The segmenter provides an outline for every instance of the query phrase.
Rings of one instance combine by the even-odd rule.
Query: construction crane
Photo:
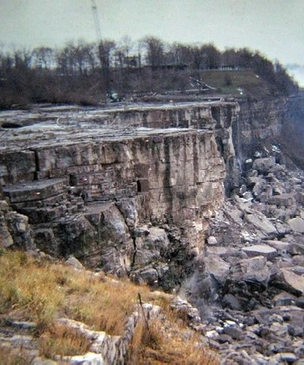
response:
[[[96,35],[97,35],[97,40],[98,44],[100,43],[101,39],[101,35],[100,24],[98,15],[98,11],[97,7],[96,2],[95,0],[91,0],[92,7],[92,11],[94,19]]]
[[[95,25],[95,29],[97,37],[97,41],[99,56],[100,60],[102,59],[101,54],[101,41],[102,43],[100,25],[97,6],[95,0],[91,0],[91,4],[94,21]],[[109,70],[107,70],[105,74],[104,74],[107,92],[107,96],[108,96],[111,102],[116,102],[121,101],[120,98],[116,92],[110,89],[110,81]]]

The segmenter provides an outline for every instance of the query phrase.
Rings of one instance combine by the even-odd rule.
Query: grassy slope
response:
[[[254,72],[250,70],[238,71],[230,70],[232,71],[203,71],[201,75],[202,80],[207,84],[213,87],[217,88],[218,92],[224,94],[230,94],[235,96],[258,96],[265,95],[269,94],[269,90],[267,84],[258,76]],[[241,95],[241,89],[242,89],[243,94]]]
[[[131,348],[132,352],[131,363],[159,364],[166,363],[169,358],[170,363],[195,364],[217,364],[215,356],[205,348],[199,346],[200,340],[198,335],[183,336],[183,332],[189,332],[186,325],[170,310],[170,301],[166,295],[157,296],[145,286],[137,286],[126,280],[118,280],[83,270],[76,270],[72,267],[57,263],[30,257],[24,252],[17,252],[2,250],[0,257],[0,324],[4,325],[7,320],[34,321],[37,325],[34,334],[37,338],[40,355],[51,358],[54,353],[62,355],[72,355],[86,352],[90,344],[83,338],[76,333],[56,324],[56,318],[65,317],[83,322],[96,330],[101,330],[113,335],[119,335],[123,333],[125,323],[128,317],[136,308],[137,299],[139,292],[144,302],[161,305],[164,309],[164,314],[169,330],[164,330],[161,323],[150,323],[149,329],[144,325],[138,326]],[[8,360],[7,349],[0,347],[0,359],[3,355]]]
[[[163,78],[169,78],[168,85],[172,87],[169,92],[166,88],[162,92],[158,90],[154,93],[142,93],[141,96],[145,101],[163,101],[169,99],[184,101],[185,100],[199,100],[200,98],[211,97],[219,97],[223,96],[236,97],[263,98],[273,96],[272,87],[267,82],[257,75],[251,70],[228,70],[222,71],[210,70],[198,71],[200,72],[186,71],[175,75],[176,80],[179,80],[183,85],[182,89],[177,81],[175,85],[175,90],[173,87],[174,74],[156,74],[154,78],[159,78],[163,81]],[[211,87],[211,88],[200,89],[195,80],[199,80],[203,83]],[[162,82],[158,79],[157,86]]]

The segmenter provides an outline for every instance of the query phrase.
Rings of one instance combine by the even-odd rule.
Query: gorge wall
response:
[[[74,255],[91,267],[99,267],[117,274],[129,274],[136,280],[162,286],[168,289],[178,284],[191,268],[194,257],[202,251],[209,218],[213,216],[224,200],[225,194],[238,186],[241,178],[241,170],[245,160],[261,147],[260,140],[274,140],[279,135],[286,110],[285,100],[248,102],[220,101],[157,106],[140,106],[106,110],[86,109],[39,108],[26,115],[18,113],[2,115],[2,129],[0,153],[0,171],[3,197],[8,203],[2,211],[0,232],[3,246],[12,246],[14,241],[20,246],[36,246],[46,252],[56,256]],[[19,230],[12,230],[7,218],[12,215],[12,210],[16,211],[23,224]],[[16,241],[11,238],[15,235],[19,237]],[[29,234],[28,223],[32,229]]]

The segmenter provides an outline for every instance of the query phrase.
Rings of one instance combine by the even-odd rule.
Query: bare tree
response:
[[[114,41],[108,40],[102,40],[98,45],[98,56],[102,72],[104,82],[105,90],[106,92],[110,92],[111,86],[111,80],[110,73],[111,75],[110,67],[112,63],[116,44]]]
[[[221,53],[214,45],[209,43],[210,44],[206,44],[201,47],[201,51],[203,60],[203,68],[206,69],[215,69],[219,67],[221,63]]]
[[[31,66],[33,55],[32,51],[26,48],[22,48],[14,51],[13,56],[14,61],[14,65],[16,69],[29,69]]]
[[[147,58],[148,64],[153,68],[151,69],[155,69],[159,66],[161,66],[164,60],[164,43],[158,38],[150,36],[143,38],[143,44],[145,45],[147,53]]]
[[[33,50],[33,62],[36,67],[44,69],[50,69],[54,67],[55,65],[55,53],[53,49],[48,47],[38,47]]]

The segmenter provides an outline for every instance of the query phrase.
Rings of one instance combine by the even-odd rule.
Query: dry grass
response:
[[[164,310],[166,317],[173,324],[181,321],[170,309],[170,296],[151,292],[147,286],[138,286],[126,280],[120,280],[86,271],[80,271],[64,264],[45,262],[28,256],[23,252],[4,251],[0,255],[0,317],[13,319],[34,321],[37,325],[35,333],[39,339],[39,351],[42,356],[50,357],[54,354],[65,356],[84,353],[89,349],[89,343],[85,338],[72,330],[56,325],[56,318],[64,317],[83,322],[94,330],[101,330],[113,335],[121,335],[125,327],[126,321],[136,307],[139,293],[143,301],[160,305]],[[201,359],[209,359],[209,353],[197,347],[198,341],[192,338],[182,338],[175,335],[183,332],[179,328],[174,336],[163,333],[158,323],[150,323],[148,331],[146,326],[139,325],[136,331],[132,345],[132,352],[133,364],[160,364],[164,363],[177,364],[216,364],[216,362],[205,362]],[[19,364],[17,357],[15,363],[12,359],[11,364]]]
[[[129,364],[146,365],[174,364],[183,365],[215,365],[219,364],[219,360],[216,354],[212,352],[203,345],[198,333],[194,333],[185,327],[169,321],[163,321],[155,320],[150,322],[148,327],[143,320],[137,327],[131,346],[131,354]]]
[[[68,328],[65,326],[56,324],[58,325],[54,325],[45,331],[39,339],[39,346],[40,354],[50,359],[55,354],[62,357],[65,356],[69,356],[80,355],[86,353],[89,349],[91,344],[90,340],[83,335],[78,331],[74,329]]]
[[[22,351],[13,351],[9,348],[8,347],[0,346],[0,365],[31,365],[32,363],[32,359],[23,354]]]
[[[56,264],[46,263],[42,265],[22,252],[8,251],[0,257],[0,314],[5,314],[14,318],[35,321],[38,325],[38,329],[42,331],[52,325],[53,319],[57,317],[67,317],[71,319],[82,321],[96,330],[104,330],[113,335],[118,335],[122,333],[126,318],[133,312],[139,291],[147,301],[151,291],[145,286],[136,286],[127,280],[119,281],[109,278],[105,281],[102,276],[84,271],[77,271],[73,268],[62,264]]]
[[[47,326],[53,319],[59,306],[63,303],[64,295],[58,286],[54,284],[51,271],[36,265],[33,259],[29,258],[24,252],[12,252],[8,251],[0,257],[0,314],[5,314],[16,319],[33,320],[41,327]]]

